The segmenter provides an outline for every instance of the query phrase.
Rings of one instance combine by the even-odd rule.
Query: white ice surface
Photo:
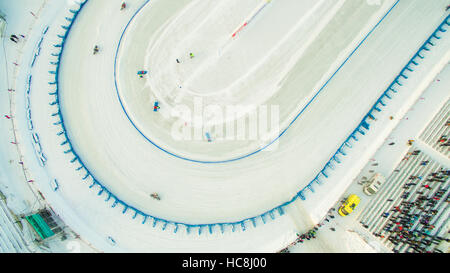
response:
[[[205,165],[183,161],[165,154],[146,141],[127,120],[119,105],[112,78],[115,49],[124,26],[143,1],[130,1],[129,9],[122,13],[118,10],[119,2],[107,5],[102,1],[92,1],[86,5],[72,31],[66,48],[61,72],[63,112],[72,142],[85,163],[101,182],[126,202],[150,214],[168,219],[193,223],[204,223],[220,221],[235,221],[261,213],[287,200],[308,183],[347,136],[412,55],[443,19],[442,1],[437,5],[428,1],[402,1],[370,37],[280,140],[278,148],[273,151],[260,153],[239,161],[225,164]],[[315,211],[305,209],[299,201],[288,210],[288,214],[266,224],[233,233],[228,228],[223,236],[217,228],[212,236],[205,230],[201,236],[194,234],[186,235],[184,229],[175,234],[168,230],[153,229],[150,224],[140,225],[141,219],[131,220],[131,212],[123,215],[120,209],[112,209],[80,180],[82,175],[69,162],[71,157],[62,153],[61,139],[56,136],[58,129],[51,125],[50,116],[55,110],[46,106],[50,101],[47,70],[52,44],[56,43],[57,26],[63,22],[66,9],[53,7],[52,11],[60,11],[53,21],[42,53],[34,74],[34,91],[31,104],[42,106],[33,108],[33,120],[41,137],[42,145],[49,159],[45,172],[35,171],[41,190],[64,220],[87,240],[104,251],[274,251],[288,244],[293,238],[296,231],[314,223]],[[382,7],[367,6],[366,1],[361,1],[361,9],[353,10],[355,2],[342,5],[341,17],[351,13],[356,23],[364,15],[368,21],[351,29],[352,36],[331,36],[337,31],[332,27],[326,28],[324,35],[341,42],[339,52],[333,52],[322,39],[321,50],[328,59],[321,59],[313,50],[304,52],[303,60],[309,64],[326,63],[321,69],[313,70],[295,66],[283,82],[287,95],[271,97],[271,89],[262,92],[267,104],[281,104],[283,125],[289,122],[311,95],[336,69],[347,55],[393,3],[387,0]],[[138,60],[144,54],[136,48],[134,67],[127,72],[132,76],[121,78],[121,85],[137,90],[141,88],[135,74],[136,67],[144,65],[145,58]],[[209,148],[207,153],[201,153],[195,146],[186,148],[179,153],[209,159],[223,157],[214,153],[215,148]],[[254,147],[251,143],[223,144],[222,150],[230,150],[229,156],[244,153]],[[303,78],[296,79],[295,75],[310,75],[311,82],[306,81],[301,96],[293,90]],[[338,193],[317,192],[315,196],[331,203],[339,197]],[[238,39],[258,32],[262,22],[254,21],[253,25],[239,35]],[[50,190],[49,180],[55,177],[59,179],[61,188],[56,195]],[[101,54],[94,58],[91,54],[94,43],[102,47]],[[157,202],[148,197],[151,192],[161,193],[163,201]],[[167,131],[172,124],[162,119],[159,124],[162,132]],[[147,46],[146,34],[135,39],[137,45]],[[106,236],[111,236],[119,243],[114,248],[107,243]],[[248,90],[241,95],[250,101],[252,93]],[[164,140],[167,146],[179,150],[170,140]],[[193,83],[208,86],[209,82],[189,80]],[[144,120],[143,125],[151,130],[152,123]],[[191,45],[205,43],[192,39]],[[227,51],[236,50],[231,44]],[[198,52],[195,58],[202,59]],[[25,125],[25,114],[21,121]]]
[[[181,160],[159,150],[140,135],[123,113],[111,78],[117,42],[127,18],[107,23],[108,29],[101,32],[104,16],[118,17],[120,13],[117,9],[99,8],[103,4],[94,2],[88,4],[74,27],[65,50],[74,54],[64,54],[61,75],[61,98],[63,115],[74,146],[85,163],[97,179],[129,204],[158,217],[190,223],[203,223],[236,221],[262,213],[290,199],[313,178],[365,114],[424,40],[442,20],[440,8],[422,1],[402,1],[380,25],[315,99],[279,141],[279,145],[273,151],[261,152],[244,159],[224,164],[199,164]],[[169,132],[172,124],[163,120],[156,129],[151,122],[143,124],[151,130]],[[91,46],[101,40],[102,53],[92,57]],[[233,153],[236,141],[231,141],[216,145]],[[213,142],[205,159],[222,155],[216,149]],[[134,71],[123,78],[126,82],[140,82]],[[179,143],[189,149],[202,151],[201,147],[187,141]],[[293,101],[288,96],[283,100],[276,101],[282,110]],[[153,192],[159,192],[165,202],[157,202],[149,196]],[[284,117],[288,123],[298,108]],[[310,89],[305,91],[304,97],[318,90]],[[85,20],[92,12],[98,16],[90,20]],[[154,20],[152,14],[142,17],[146,20]],[[253,29],[248,29],[240,35],[239,40]],[[149,110],[153,105],[141,100]],[[72,42],[77,40],[86,41],[81,45]],[[158,8],[158,1],[148,8]],[[134,37],[134,43],[139,44],[139,37]],[[134,84],[130,83],[129,89],[134,91]],[[294,87],[289,93],[298,94]],[[166,134],[167,141],[170,145],[170,135]],[[355,12],[348,7],[347,13]],[[253,97],[248,90],[247,97]],[[200,145],[211,145],[205,142]],[[258,26],[255,21],[254,30]]]

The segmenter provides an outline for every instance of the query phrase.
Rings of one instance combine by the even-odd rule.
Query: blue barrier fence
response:
[[[184,227],[189,234],[193,230],[197,230],[199,235],[205,231],[212,233],[217,229],[224,233],[226,228],[230,226],[233,233],[238,227],[244,232],[251,224],[254,228],[260,223],[264,224],[284,214],[284,208],[298,199],[305,200],[305,195],[306,191],[314,192],[314,185],[323,183],[331,174],[331,173],[347,154],[346,150],[352,148],[353,144],[359,140],[358,138],[365,135],[370,128],[370,122],[375,119],[376,112],[381,112],[393,95],[398,92],[397,87],[402,85],[408,79],[410,74],[414,72],[414,68],[420,65],[420,60],[426,58],[426,52],[431,50],[441,38],[441,35],[446,32],[449,25],[449,15],[444,21],[420,48],[387,89],[375,103],[371,109],[364,117],[356,128],[325,164],[322,169],[309,184],[299,191],[288,201],[266,212],[256,216],[233,222],[214,223],[206,224],[192,224],[168,220],[147,214],[129,205],[111,192],[96,179],[82,161],[74,149],[68,137],[61,111],[59,100],[59,90],[58,86],[59,70],[65,43],[71,28],[78,15],[88,0],[79,3],[78,9],[74,10],[69,10],[73,17],[66,17],[68,24],[60,27],[64,30],[64,34],[57,36],[61,39],[61,43],[53,46],[59,52],[51,54],[58,59],[52,63],[56,69],[48,72],[54,76],[54,81],[48,84],[56,86],[55,90],[49,93],[55,100],[49,104],[56,107],[56,111],[52,116],[57,118],[53,124],[61,130],[56,134],[64,139],[59,145],[66,147],[64,153],[74,155],[70,162],[80,164],[75,170],[82,172],[82,181],[91,180],[90,189],[96,188],[98,191],[97,195],[103,197],[105,202],[110,202],[112,208],[121,207],[123,215],[131,210],[132,219],[136,219],[139,216],[142,220],[142,224],[150,223],[154,227],[159,226],[162,230],[166,230],[169,226],[173,228],[174,233],[178,232],[180,227]]]

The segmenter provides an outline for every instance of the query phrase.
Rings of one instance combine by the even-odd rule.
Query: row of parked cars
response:
[[[363,186],[363,191],[366,195],[371,196],[377,193],[381,187],[385,182],[386,181],[384,176],[379,173],[377,173]],[[353,212],[353,211],[360,202],[360,198],[355,194],[351,194],[344,202],[341,206],[338,211],[339,215],[344,216],[348,215]]]

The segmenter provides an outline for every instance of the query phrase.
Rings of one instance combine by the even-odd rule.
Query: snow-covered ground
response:
[[[361,198],[361,202],[354,214],[344,218],[334,213],[335,219],[328,223],[321,220],[331,207],[338,209],[340,203],[338,199],[320,200],[320,195],[312,195],[307,200],[305,206],[307,210],[316,212],[316,221],[326,224],[319,231],[315,240],[289,248],[293,252],[344,252],[351,251],[353,243],[357,244],[362,241],[368,243],[358,249],[353,250],[357,252],[389,252],[386,248],[379,243],[378,239],[364,229],[356,220],[376,196],[368,196],[362,192],[361,182],[377,173],[379,173],[388,178],[404,157],[407,151],[411,148],[408,144],[408,140],[414,140],[414,147],[423,151],[445,167],[450,168],[449,160],[444,160],[431,149],[417,143],[418,137],[437,112],[450,98],[450,94],[447,87],[450,83],[450,67],[448,63],[450,56],[447,48],[447,56],[443,60],[444,68],[432,69],[428,67],[424,70],[430,70],[429,74],[423,73],[425,85],[414,91],[407,84],[398,91],[403,94],[393,100],[378,118],[374,125],[381,124],[389,124],[389,129],[381,127],[371,129],[366,138],[361,139],[360,147],[363,151],[351,151],[357,156],[367,156],[367,160],[362,160],[356,165],[349,159],[349,166],[343,165],[341,169],[346,171],[341,175],[348,175],[345,179],[336,174],[324,185],[317,189],[326,192],[338,191],[337,196],[341,195],[344,199],[351,194],[356,194]],[[353,177],[346,174],[352,172],[353,167]],[[374,138],[378,138],[377,142],[373,143]],[[340,239],[345,244],[338,244]],[[379,149],[373,154],[373,149]],[[331,226],[336,231],[330,231]],[[390,120],[391,115],[394,119]],[[408,100],[407,104],[403,103]]]
[[[370,1],[304,0],[205,1],[129,0],[126,10],[119,10],[121,1],[90,0],[83,8],[70,31],[61,60],[58,90],[62,115],[72,146],[96,180],[129,205],[147,214],[174,222],[197,224],[234,222],[260,215],[290,200],[315,177],[423,43],[446,17],[444,0],[384,1],[374,4]],[[295,239],[295,233],[309,230],[337,202],[375,153],[383,153],[383,143],[400,120],[388,121],[389,116],[402,117],[449,61],[449,35],[443,38],[408,81],[407,92],[399,92],[373,125],[370,132],[358,142],[326,183],[306,195],[306,201],[298,200],[285,208],[285,214],[263,224],[259,217],[255,227],[249,222],[245,223],[246,230],[228,224],[221,233],[218,225],[199,234],[170,224],[166,230],[160,221],[155,228],[152,221],[142,224],[143,218],[120,206],[111,209],[113,202],[89,187],[93,178],[82,180],[84,174],[75,170],[79,165],[70,163],[73,155],[64,153],[67,149],[52,116],[58,109],[52,106],[54,87],[51,83],[55,49],[70,9],[79,6],[73,1],[21,1],[0,4],[0,10],[7,14],[8,26],[4,41],[7,72],[2,74],[1,113],[13,114],[19,145],[12,145],[11,120],[1,119],[1,133],[2,185],[22,185],[9,190],[8,201],[18,194],[24,200],[48,202],[66,224],[101,251],[189,252],[273,252],[285,247]],[[205,138],[182,141],[173,138],[173,128],[192,131],[200,126],[195,119],[179,119],[172,115],[180,104],[197,112],[199,104],[201,109],[213,105],[222,108],[239,105],[249,106],[239,119],[249,127],[253,109],[261,105],[276,106],[279,122],[275,132],[262,132],[257,139],[232,140],[222,139],[218,131],[211,130],[213,141],[209,143]],[[382,247],[372,247],[349,218],[343,222],[350,230],[324,235],[319,243],[297,251],[333,251],[337,252],[382,251]],[[30,103],[34,129],[47,160],[44,168],[40,166],[28,125],[26,107]],[[386,168],[392,168],[406,147],[376,160],[389,159]],[[10,33],[25,33],[26,39],[17,45],[8,40]],[[29,103],[25,96],[28,76],[33,75]],[[32,205],[18,201],[14,208],[32,211]],[[265,149],[267,135],[274,139],[282,132],[281,138]],[[31,61],[41,40],[40,54],[31,68]],[[249,18],[253,19],[233,38],[233,33]],[[150,73],[141,79],[135,74],[140,69]],[[153,102],[160,101],[161,110],[153,112]],[[431,120],[434,111],[423,113],[424,120]],[[55,192],[50,181],[58,180],[59,189]],[[92,55],[93,45],[99,45],[100,53]],[[155,191],[161,196],[160,202],[150,197]],[[227,125],[230,120],[223,119],[212,123]],[[17,163],[17,148],[22,156],[22,165]],[[38,188],[47,200],[34,196]],[[403,138],[413,126],[405,126]],[[430,102],[425,109],[432,109],[437,106]],[[444,87],[438,93],[449,96]]]

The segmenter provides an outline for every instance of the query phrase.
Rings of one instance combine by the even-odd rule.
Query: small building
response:
[[[56,234],[62,231],[62,230],[58,225],[52,215],[49,211],[44,209],[35,214],[29,215],[25,217],[25,218],[42,240],[44,240],[55,235]]]

